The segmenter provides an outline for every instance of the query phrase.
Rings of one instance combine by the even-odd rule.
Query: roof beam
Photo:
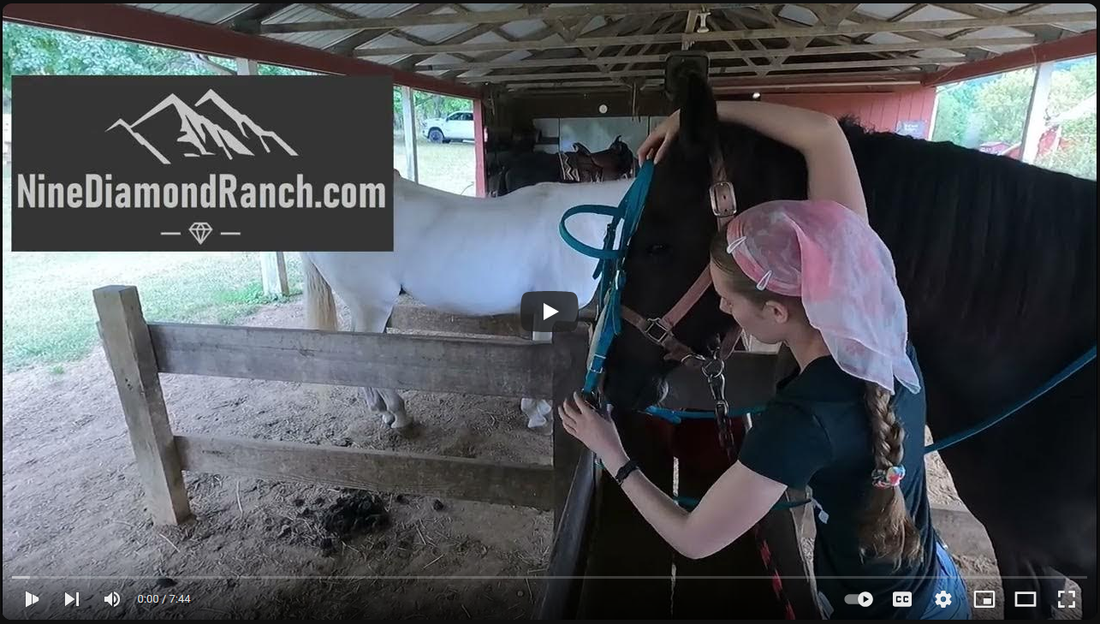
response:
[[[519,39],[519,41],[537,40],[542,39],[552,34],[552,29],[548,27],[544,27],[539,30],[531,33]],[[443,79],[451,80],[469,70],[469,63],[464,63],[442,75]],[[491,61],[492,60],[508,54],[508,52],[493,52],[478,58],[487,58]],[[418,62],[430,57],[431,55],[413,55]],[[534,53],[533,57],[540,53]],[[476,28],[482,28],[484,25]]]
[[[494,25],[488,24],[482,24],[453,35],[445,39],[442,43],[444,45],[453,45],[461,48],[463,43],[469,40],[491,31]],[[413,54],[397,63],[400,68],[408,70],[414,70],[417,63],[436,54],[432,53],[423,53]],[[463,58],[472,58],[467,55],[461,55],[461,51],[448,53]],[[432,46],[420,46],[421,50]]]
[[[252,22],[260,22],[290,6],[292,3],[260,3],[252,5],[243,11],[238,13],[218,22],[220,24],[231,24],[232,28],[237,29],[240,25]]]
[[[886,21],[891,22],[898,22],[928,6],[928,3],[914,3],[909,7],[888,18]],[[854,43],[862,43],[868,39],[872,34],[863,34],[854,39]]]
[[[340,55],[350,55],[355,48],[386,35],[394,29],[365,29],[352,34],[330,45],[326,49]],[[417,4],[398,14],[398,16],[408,17],[427,14],[439,8],[430,4]]]
[[[472,83],[498,83],[502,82],[598,78],[607,77],[615,78],[634,77],[658,77],[664,75],[664,70],[638,70],[603,72],[573,72],[491,75],[459,79]],[[924,65],[944,65],[963,62],[954,57],[946,59],[936,58],[882,59],[859,61],[819,62],[803,63],[781,66],[772,71],[800,71],[881,67],[914,67]],[[711,67],[711,76],[738,74],[755,74],[756,67]]]
[[[596,8],[588,5],[560,7],[538,6],[496,11],[474,11],[424,15],[416,18],[397,17],[379,18],[361,18],[348,22],[319,21],[272,24],[258,24],[261,33],[283,33],[340,30],[348,28],[396,28],[425,25],[481,24],[492,23],[499,24],[522,20],[541,19],[581,18],[589,16],[595,11],[602,15],[637,15],[676,12],[698,8],[706,5],[692,4],[658,4],[637,3],[633,4],[600,4]]]
[[[813,56],[911,51],[945,47],[937,42],[913,42],[907,43],[821,46],[809,48],[796,52],[786,48],[780,49],[719,51],[708,51],[708,56],[713,60],[756,58],[777,58],[787,56]],[[647,54],[643,51],[637,54],[611,57],[599,57],[591,61],[579,57],[538,59],[512,61],[457,63],[443,63],[417,66],[423,70],[476,70],[515,69],[545,67],[570,67],[578,65],[612,63],[663,63],[667,57],[665,53]],[[1032,37],[1009,37],[971,41],[964,40],[948,42],[947,47],[951,49],[962,49],[982,45],[1029,45],[1035,43]]]
[[[984,60],[960,65],[928,75],[922,83],[926,86],[936,86],[984,76],[996,74],[1036,65],[1046,62],[1075,58],[1096,54],[1097,31],[1093,30],[1086,33],[1010,52]]]
[[[685,34],[675,33],[660,35],[637,35],[614,37],[581,37],[571,42],[546,41],[530,42],[507,42],[457,45],[419,46],[403,46],[358,50],[357,55],[365,56],[414,54],[418,53],[481,52],[486,51],[537,50],[652,43],[657,44],[666,43],[679,44],[684,37],[697,41],[743,40],[814,36],[850,35],[881,32],[908,33],[904,36],[917,39],[920,34],[944,44],[947,40],[917,31],[968,27],[1011,26],[1042,24],[1053,18],[1048,15],[1025,14],[987,19],[958,19],[892,23],[868,18],[865,22],[850,25],[765,28],[746,31],[733,31]],[[1092,22],[1096,20],[1096,12],[1059,14],[1055,19],[1062,23]],[[860,14],[854,11],[848,19],[855,21]]]
[[[994,18],[1008,15],[1009,13],[992,9],[976,4],[956,3],[958,4],[936,4],[935,6],[976,18]],[[1020,26],[1018,29],[1033,35],[1041,42],[1053,41],[1061,37],[1067,31],[1052,25],[1036,25],[1034,26]],[[948,39],[953,35],[947,35]]]
[[[802,75],[779,75],[764,77],[715,78],[710,84],[716,93],[742,89],[765,90],[772,88],[784,90],[794,88],[830,88],[864,86],[885,90],[900,87],[919,87],[922,73],[896,73],[868,72],[866,73],[841,73]],[[509,89],[551,89],[580,88],[622,88],[622,85],[606,81],[599,81],[524,83],[512,83],[508,85]],[[661,86],[661,80],[646,80],[642,88],[655,88]]]
[[[475,99],[480,97],[479,91],[466,85],[446,81],[363,60],[335,55],[321,50],[264,37],[235,32],[227,28],[117,4],[25,3],[6,5],[3,9],[3,20],[43,27],[231,58],[246,58],[262,63],[337,75],[388,76],[397,84],[435,93]]]

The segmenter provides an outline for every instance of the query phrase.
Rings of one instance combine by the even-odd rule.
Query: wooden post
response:
[[[1046,114],[1055,62],[1051,61],[1039,64],[1036,68],[1036,73],[1026,118],[1021,148],[1021,160],[1026,163],[1033,163],[1038,153],[1039,143],[1046,128]]]
[[[290,294],[284,256],[282,252],[265,252],[260,255],[263,292],[265,296],[273,296],[286,297]],[[258,64],[254,60],[238,57],[236,61],[238,76],[253,76],[258,75]]]
[[[179,458],[170,426],[159,380],[158,367],[149,332],[142,313],[137,289],[131,286],[109,286],[94,290],[93,297],[98,312],[102,343],[114,375],[136,460],[139,475],[144,486],[147,504],[155,522],[163,524],[180,524],[191,516]]]
[[[487,193],[487,187],[485,153],[485,133],[483,100],[473,100],[475,163],[475,192],[477,197],[485,197]]]
[[[568,334],[560,333],[554,336],[553,385],[553,395],[550,418],[552,422],[553,441],[554,489],[554,523],[555,533],[559,530],[561,521],[577,464],[582,455],[583,445],[565,431],[557,417],[556,410],[566,399],[583,387],[585,370],[586,339],[581,331]]]
[[[238,57],[236,60],[237,68],[237,73],[239,76],[254,75],[258,75],[258,66],[256,61],[250,59]]]
[[[290,293],[284,252],[261,252],[261,270],[264,295],[269,296],[288,297]]]
[[[401,94],[405,148],[406,166],[406,179],[419,183],[417,160],[416,127],[415,121],[413,91],[409,86],[401,86]]]

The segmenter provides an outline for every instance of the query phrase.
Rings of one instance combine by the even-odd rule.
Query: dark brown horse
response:
[[[1097,183],[945,143],[933,143],[844,124],[867,198],[871,224],[891,249],[910,318],[910,330],[926,379],[929,428],[939,440],[1001,412],[1038,388],[1097,342]],[[1097,372],[1095,360],[1010,419],[941,453],[964,502],[987,530],[994,547],[1006,597],[1025,590],[1038,591],[1038,607],[1018,610],[1006,599],[1006,617],[1051,617],[1064,576],[1072,576],[1083,588],[1078,598],[1087,618],[1096,616]],[[711,181],[710,155],[717,141],[743,210],[770,199],[806,197],[806,168],[798,152],[738,125],[718,123],[713,95],[703,81],[692,78],[683,90],[680,134],[676,144],[655,171],[645,210],[629,251],[622,302],[645,316],[659,317],[678,301],[708,262],[708,243],[716,228],[707,194]],[[605,389],[611,403],[627,412],[653,403],[671,366],[661,349],[627,326],[610,351]],[[718,310],[718,299],[712,289],[674,330],[678,339],[700,351],[712,335],[731,329],[732,319]]]
[[[492,196],[501,196],[521,188],[544,182],[591,182],[610,181],[632,176],[637,169],[637,160],[628,145],[617,136],[607,149],[593,153],[581,143],[574,143],[574,151],[555,154],[533,152],[520,155],[506,165],[494,176],[490,177],[488,186]]]

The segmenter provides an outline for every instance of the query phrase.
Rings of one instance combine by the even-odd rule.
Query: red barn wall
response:
[[[790,94],[778,93],[762,95],[762,100],[819,111],[839,118],[848,115],[858,118],[862,125],[880,131],[899,132],[899,124],[911,131],[903,133],[927,139],[932,123],[936,91],[933,87],[908,91],[885,93],[808,93]]]

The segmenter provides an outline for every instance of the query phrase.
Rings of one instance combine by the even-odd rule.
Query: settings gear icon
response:
[[[951,594],[946,591],[941,591],[936,594],[934,598],[935,604],[941,608],[946,608],[952,604],[952,598]]]

